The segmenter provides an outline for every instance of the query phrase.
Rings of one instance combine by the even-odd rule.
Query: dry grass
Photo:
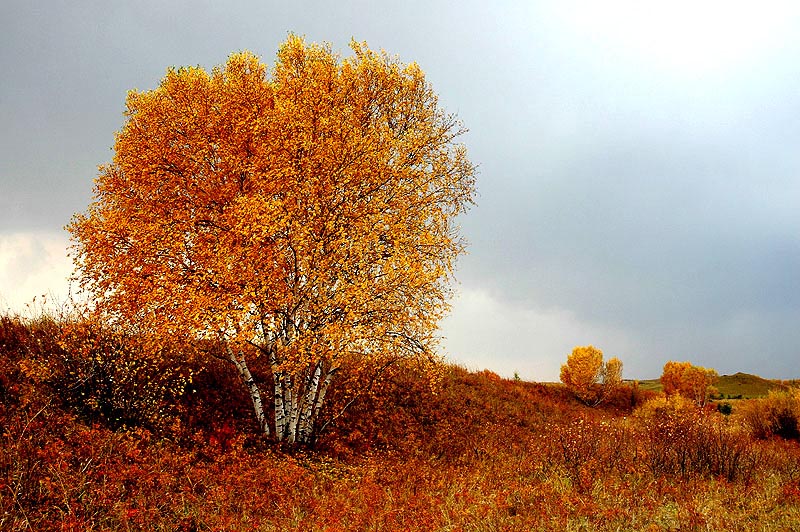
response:
[[[450,366],[436,391],[409,368],[395,371],[381,391],[363,399],[312,450],[288,452],[268,445],[252,433],[245,398],[222,366],[198,370],[193,385],[178,395],[161,381],[157,395],[136,395],[140,400],[165,402],[160,422],[154,423],[149,414],[121,426],[99,409],[63,392],[70,379],[59,360],[75,353],[56,338],[61,330],[53,323],[25,323],[2,318],[0,336],[0,530],[172,530],[357,531],[698,530],[748,530],[779,531],[800,529],[800,446],[796,440],[770,435],[757,439],[739,412],[724,417],[711,409],[702,412],[675,399],[638,404],[648,395],[625,388],[602,408],[592,410],[578,403],[561,387],[505,380],[490,372],[472,373]],[[126,414],[117,408],[107,415]]]

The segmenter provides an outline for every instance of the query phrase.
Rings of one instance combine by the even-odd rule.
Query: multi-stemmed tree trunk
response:
[[[175,336],[220,341],[251,399],[255,416],[264,433],[283,442],[307,442],[313,440],[327,393],[344,363],[381,368],[403,358],[429,354],[437,322],[445,310],[454,259],[464,250],[453,219],[472,202],[474,170],[456,139],[463,131],[456,119],[442,111],[420,68],[353,42],[354,56],[342,60],[328,49],[291,36],[281,48],[271,72],[251,53],[232,54],[226,65],[209,73],[200,68],[171,69],[155,90],[128,94],[125,125],[116,137],[114,161],[100,170],[92,206],[70,224],[82,286],[94,295],[98,314],[120,326],[133,324],[140,333],[164,340]],[[256,359],[271,375],[253,371]]]

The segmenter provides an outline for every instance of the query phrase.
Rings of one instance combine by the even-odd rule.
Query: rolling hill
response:
[[[797,381],[782,381],[766,379],[759,376],[740,372],[730,375],[721,375],[715,385],[719,392],[714,396],[720,399],[743,399],[761,397],[765,396],[773,389],[779,390],[788,388],[792,384],[797,384]],[[660,391],[662,387],[658,379],[652,379],[639,381],[640,387],[645,390]]]

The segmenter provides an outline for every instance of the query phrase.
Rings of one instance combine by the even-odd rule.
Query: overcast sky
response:
[[[441,327],[448,358],[466,366],[534,380],[558,380],[558,369],[574,346],[592,344],[622,360],[627,378],[656,378],[667,360],[686,360],[727,373],[742,371],[773,378],[800,377],[800,24],[800,4],[794,2],[672,1],[432,2],[330,2],[33,1],[2,0],[0,8],[0,305],[19,312],[37,293],[65,297],[71,264],[66,257],[67,236],[62,227],[89,203],[97,165],[111,160],[114,132],[121,127],[126,91],[155,88],[168,66],[222,64],[230,53],[248,48],[270,65],[289,31],[346,53],[351,37],[420,64],[447,111],[456,112],[470,132],[462,138],[480,169],[478,205],[461,220],[471,251],[460,262],[453,311]]]

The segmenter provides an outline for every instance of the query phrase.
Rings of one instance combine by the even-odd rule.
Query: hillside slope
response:
[[[716,397],[720,399],[744,399],[762,397],[767,396],[770,390],[785,390],[790,386],[785,382],[767,379],[759,376],[740,372],[730,375],[721,375],[715,384],[718,391]],[[657,392],[662,390],[661,382],[657,379],[646,380],[638,381],[640,386],[644,390],[648,390]]]
[[[250,421],[244,393],[224,366],[206,368],[183,393],[153,393],[153,372],[136,370],[122,386],[100,373],[74,373],[79,352],[62,352],[55,323],[24,324],[0,317],[0,523],[0,530],[345,531],[705,530],[741,530],[743,522],[765,532],[800,529],[800,446],[795,440],[755,439],[735,417],[694,408],[673,410],[663,399],[634,408],[652,395],[630,386],[600,408],[588,408],[569,395],[564,387],[506,380],[489,371],[473,373],[453,365],[442,368],[441,380],[432,385],[410,367],[394,372],[384,385],[358,402],[313,449],[289,449],[264,442]],[[61,382],[79,377],[86,386],[75,396]],[[129,411],[154,402],[160,407],[146,415]]]

